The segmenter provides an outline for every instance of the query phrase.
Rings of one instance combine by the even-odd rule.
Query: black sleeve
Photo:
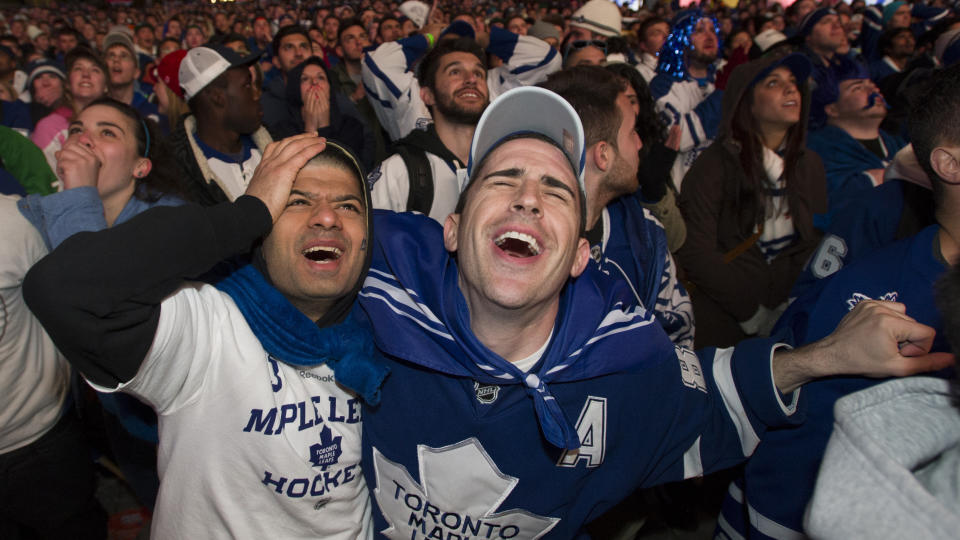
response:
[[[666,189],[672,185],[670,172],[678,152],[671,149],[660,143],[656,143],[642,160],[638,169],[638,177],[640,185],[642,201],[647,202],[659,202],[666,194]]]
[[[76,234],[32,267],[23,281],[23,297],[64,356],[89,380],[101,386],[113,387],[134,377],[150,348],[159,322],[160,303],[184,281],[202,275],[222,260],[250,251],[257,241],[271,229],[272,220],[268,208],[257,198],[243,195],[234,202],[205,207],[195,205],[153,208],[118,226],[101,231]]]

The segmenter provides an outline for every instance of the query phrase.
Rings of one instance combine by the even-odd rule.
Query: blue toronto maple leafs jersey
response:
[[[791,292],[791,297],[800,297],[820,280],[829,277],[861,257],[895,241],[900,217],[904,207],[902,180],[892,180],[864,192],[833,217],[820,243],[801,273]]]
[[[857,377],[836,377],[806,384],[803,391],[807,400],[807,419],[803,425],[784,429],[770,429],[745,467],[743,476],[731,484],[722,508],[717,531],[719,538],[799,538],[804,511],[812,493],[822,456],[833,427],[833,404],[840,397],[884,381]],[[939,226],[929,226],[913,237],[894,243],[863,258],[829,278],[820,280],[808,292],[793,303],[777,324],[792,329],[799,345],[816,341],[832,332],[841,319],[860,301],[870,299],[897,301],[905,304],[909,316],[940,331],[941,321],[933,299],[933,283],[947,268],[936,253],[934,242]],[[938,334],[933,351],[949,351],[946,341]]]
[[[601,271],[615,277],[621,276],[626,279],[641,304],[652,310],[673,343],[693,349],[694,325],[693,309],[688,294],[677,277],[677,268],[672,256],[669,252],[663,227],[639,202],[634,196],[624,196],[608,204],[601,218],[604,222],[604,237],[600,243],[591,247],[591,255],[600,265]]]
[[[517,378],[505,361],[480,344],[469,328],[469,315],[458,287],[457,260],[444,251],[440,225],[420,215],[375,213],[375,229],[391,231],[375,238],[371,271],[360,294],[361,305],[368,315],[391,372],[381,391],[381,404],[363,410],[363,453],[365,477],[373,496],[376,533],[391,539],[461,538],[573,538],[588,523],[639,487],[688,478],[737,464],[752,452],[768,426],[799,422],[798,393],[783,398],[772,385],[770,363],[775,345],[772,340],[753,340],[733,349],[698,354],[673,347],[651,314],[631,303],[635,300],[623,279],[610,279],[590,265],[583,275],[565,286],[554,331],[538,364]],[[573,426],[580,448],[566,450],[546,440],[551,416],[541,409],[541,392],[557,405],[563,420]]]

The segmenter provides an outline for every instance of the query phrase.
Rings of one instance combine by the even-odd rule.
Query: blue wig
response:
[[[671,23],[671,31],[659,53],[658,72],[667,74],[677,79],[684,79],[687,74],[687,68],[685,55],[690,45],[690,38],[700,20],[705,16],[700,9],[695,8],[680,12],[676,15]],[[719,25],[716,19],[711,17],[718,42],[718,50],[722,50],[722,46]]]

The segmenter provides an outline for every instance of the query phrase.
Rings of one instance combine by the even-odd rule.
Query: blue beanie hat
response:
[[[810,126],[814,128],[822,127],[826,122],[826,115],[824,107],[837,101],[839,97],[839,86],[842,81],[854,79],[869,79],[870,75],[866,67],[859,62],[838,54],[829,67],[817,66],[813,71],[813,75],[815,86],[811,96]]]
[[[797,29],[796,36],[800,38],[804,38],[809,35],[815,25],[824,17],[828,15],[836,15],[836,11],[830,8],[819,8],[809,13],[802,18]]]

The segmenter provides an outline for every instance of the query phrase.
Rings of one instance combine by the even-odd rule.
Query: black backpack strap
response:
[[[902,239],[916,234],[924,228],[934,223],[934,202],[931,190],[907,181],[902,181],[903,207],[896,234],[896,239]]]
[[[419,148],[401,144],[396,146],[397,151],[403,160],[407,170],[409,187],[406,211],[416,211],[428,216],[432,206],[434,195],[434,185],[430,165],[425,151]]]

